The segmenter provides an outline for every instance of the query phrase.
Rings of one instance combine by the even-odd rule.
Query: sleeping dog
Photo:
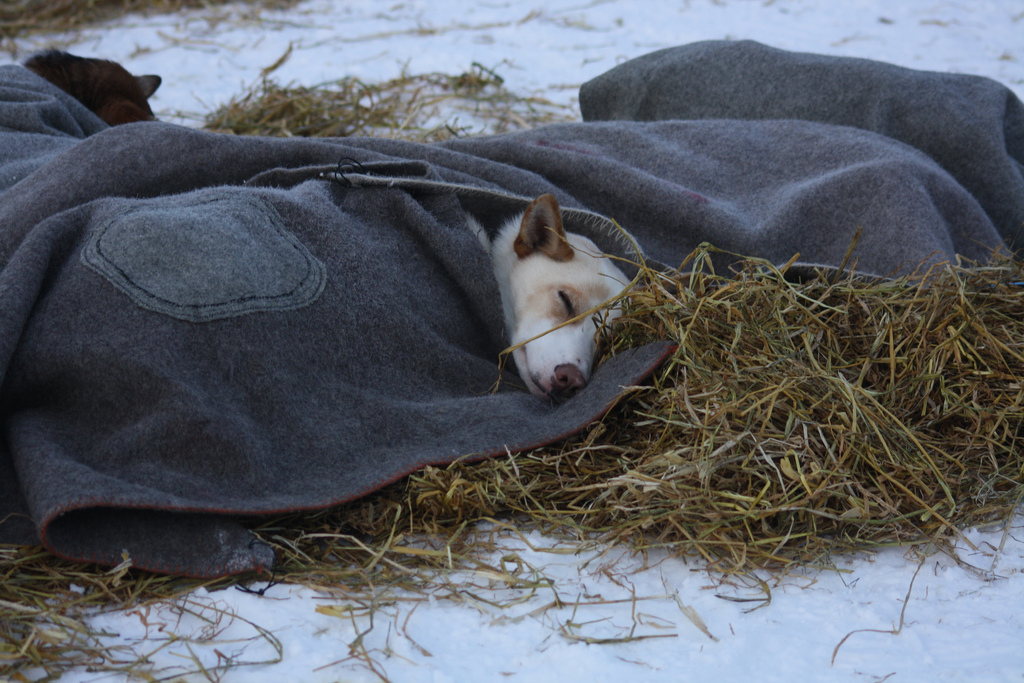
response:
[[[590,239],[564,230],[559,206],[554,196],[546,193],[531,203],[524,213],[505,222],[492,241],[478,221],[469,215],[469,222],[490,255],[501,294],[505,322],[511,338],[514,359],[520,376],[534,396],[558,402],[571,397],[581,389],[589,379],[596,348],[596,334],[601,325],[619,315],[619,311],[602,307],[628,287],[629,280]]]

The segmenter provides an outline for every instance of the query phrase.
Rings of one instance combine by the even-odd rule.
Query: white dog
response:
[[[565,400],[580,390],[589,379],[596,348],[596,333],[601,323],[620,315],[616,309],[595,310],[623,291],[630,281],[590,239],[564,230],[559,206],[554,196],[546,194],[533,201],[522,215],[505,221],[492,241],[481,225],[469,215],[470,224],[491,256],[495,275],[500,289],[505,321],[514,347],[513,356],[521,377],[532,393],[539,397],[555,401]]]

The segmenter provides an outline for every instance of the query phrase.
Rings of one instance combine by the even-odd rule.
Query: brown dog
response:
[[[49,50],[30,57],[25,63],[25,67],[49,81],[77,99],[110,126],[139,121],[156,120],[147,100],[158,89],[162,79],[156,75],[134,76],[119,64],[109,60],[80,57],[56,50]]]

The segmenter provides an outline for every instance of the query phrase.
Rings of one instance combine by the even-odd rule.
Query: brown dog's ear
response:
[[[162,78],[158,75],[144,75],[135,77],[144,95],[147,99],[152,96],[162,83]]]
[[[557,261],[567,261],[572,259],[575,253],[572,247],[567,241],[561,218],[560,208],[554,196],[549,193],[539,197],[528,206],[522,220],[520,231],[514,242],[514,251],[520,259],[538,251]]]

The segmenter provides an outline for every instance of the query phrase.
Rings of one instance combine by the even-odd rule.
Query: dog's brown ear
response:
[[[549,193],[539,197],[528,206],[522,220],[520,231],[513,245],[515,253],[522,259],[538,250],[556,261],[567,261],[572,259],[575,253],[572,247],[567,241],[561,218],[560,208],[554,196]]]
[[[158,75],[144,75],[135,77],[144,95],[147,99],[152,96],[162,83],[162,78]]]

